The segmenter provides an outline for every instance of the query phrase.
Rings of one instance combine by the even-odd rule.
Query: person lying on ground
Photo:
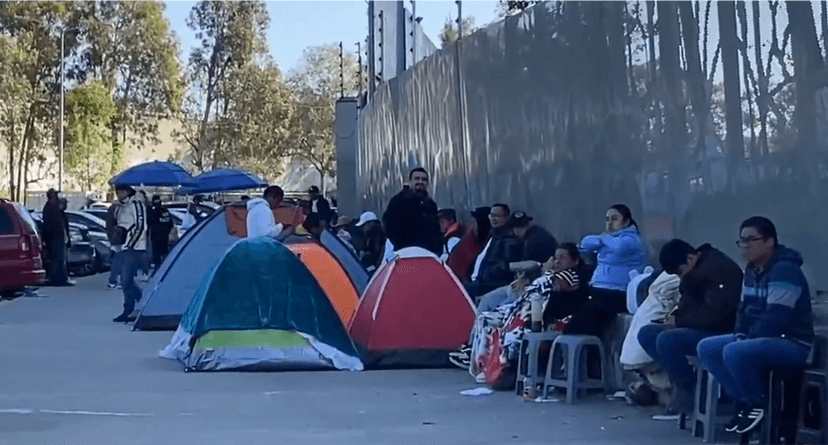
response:
[[[804,367],[810,353],[814,330],[809,286],[801,269],[804,260],[799,252],[779,244],[775,225],[767,218],[756,216],[745,220],[740,227],[740,238],[737,242],[747,263],[742,290],[742,300],[737,317],[735,333],[706,338],[699,343],[697,352],[700,362],[719,382],[722,388],[737,402],[737,414],[726,426],[726,430],[742,434],[752,430],[761,424],[766,404],[767,372],[773,368]]]
[[[606,328],[614,319],[617,314],[627,312],[626,301],[626,290],[630,280],[630,271],[642,272],[646,256],[638,228],[628,207],[622,203],[611,207],[606,213],[606,230],[603,234],[586,236],[580,243],[580,249],[587,252],[597,253],[597,265],[590,284],[590,293],[591,299],[580,312],[574,315],[566,327],[565,333],[601,336]]]
[[[695,356],[698,343],[705,338],[733,331],[741,295],[743,274],[741,268],[725,254],[706,243],[697,249],[681,239],[674,239],[665,244],[659,253],[659,260],[664,272],[679,276],[681,280],[679,291],[681,295],[675,310],[664,318],[641,328],[637,337],[641,346],[668,374],[672,383],[671,402],[667,410],[670,415],[692,412],[696,375],[686,356]]]

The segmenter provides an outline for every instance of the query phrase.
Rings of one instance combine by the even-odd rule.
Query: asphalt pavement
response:
[[[678,430],[675,422],[651,421],[652,410],[630,407],[597,394],[574,406],[561,403],[524,403],[520,397],[504,392],[475,397],[460,395],[460,391],[477,387],[469,374],[458,369],[345,372],[226,373],[184,373],[180,364],[159,358],[157,354],[171,338],[172,332],[133,332],[130,326],[110,322],[121,310],[121,291],[106,289],[105,275],[79,279],[73,288],[42,288],[32,295],[0,303],[0,443],[6,444],[319,444],[616,444],[702,444],[688,432]]]

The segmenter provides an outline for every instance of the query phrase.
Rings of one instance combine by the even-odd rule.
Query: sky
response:
[[[342,42],[346,51],[357,52],[357,42],[364,42],[368,31],[367,2],[360,1],[270,1],[266,2],[271,22],[268,32],[268,42],[272,56],[282,71],[286,73],[298,63],[306,47]],[[448,17],[455,20],[458,6],[451,0],[441,1],[416,1],[416,15],[423,18],[421,23],[428,37],[439,47],[438,35]],[[188,61],[190,49],[196,43],[193,31],[187,27],[186,20],[196,1],[166,1],[166,14],[181,43],[183,61]],[[497,1],[462,1],[463,17],[473,16],[477,27],[495,21]],[[405,1],[406,9],[411,10],[411,2]]]

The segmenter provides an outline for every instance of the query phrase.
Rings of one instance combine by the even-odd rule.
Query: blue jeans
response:
[[[50,242],[48,246],[50,269],[49,278],[50,284],[57,285],[67,284],[69,278],[67,268],[67,262],[66,241],[62,239]]]
[[[121,251],[112,251],[111,256],[111,264],[110,269],[109,284],[113,285],[117,285],[121,276],[122,270]]]
[[[679,328],[662,324],[650,324],[641,328],[637,337],[640,345],[669,375],[673,383],[680,386],[687,391],[691,391],[695,383],[695,374],[693,368],[687,360],[687,356],[696,356],[699,342],[716,334],[687,328]]]
[[[515,293],[510,285],[506,285],[498,288],[482,296],[478,308],[478,312],[491,311],[502,305],[516,301],[519,296]]]
[[[124,313],[128,315],[134,310],[136,301],[140,299],[141,295],[141,291],[135,281],[138,272],[141,268],[143,264],[145,256],[145,251],[138,251],[129,249],[119,252],[121,265],[121,278],[123,287],[124,301]]]
[[[750,406],[760,406],[764,401],[766,393],[765,374],[769,369],[804,366],[810,351],[809,347],[797,342],[783,338],[774,338],[738,339],[733,333],[708,338],[700,342],[697,349],[699,360],[734,400],[742,402]]]

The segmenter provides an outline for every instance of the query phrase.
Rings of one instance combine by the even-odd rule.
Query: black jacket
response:
[[[513,274],[509,268],[509,263],[522,261],[523,244],[513,233],[511,229],[501,228],[497,229],[492,229],[491,243],[482,262],[476,281],[482,293],[510,284],[513,279]]]
[[[68,222],[63,210],[61,210],[58,203],[47,202],[43,209],[43,240],[45,244],[58,243],[62,244],[66,242],[68,238]]]
[[[321,216],[323,220],[328,221],[332,218],[332,213],[331,208],[328,201],[323,197],[321,196],[316,199],[310,201],[310,205],[311,211],[317,213]]]
[[[526,237],[523,241],[523,255],[521,261],[535,261],[543,264],[548,261],[550,257],[554,256],[556,250],[558,245],[557,240],[545,228],[538,226],[531,226],[527,232]]]
[[[168,209],[162,206],[153,206],[148,213],[148,223],[150,231],[150,238],[154,244],[165,242],[169,242],[169,236],[174,224],[172,217]]]
[[[698,248],[700,255],[695,270],[683,278],[680,285],[681,297],[674,315],[677,327],[688,328],[714,333],[733,333],[738,308],[741,300],[743,273],[739,265],[722,252],[706,244]]]
[[[428,195],[422,196],[409,189],[405,189],[391,199],[383,216],[383,222],[387,237],[394,246],[395,250],[415,246],[423,248],[432,252],[439,256],[443,249],[442,236],[437,216],[438,209],[436,204]]]

